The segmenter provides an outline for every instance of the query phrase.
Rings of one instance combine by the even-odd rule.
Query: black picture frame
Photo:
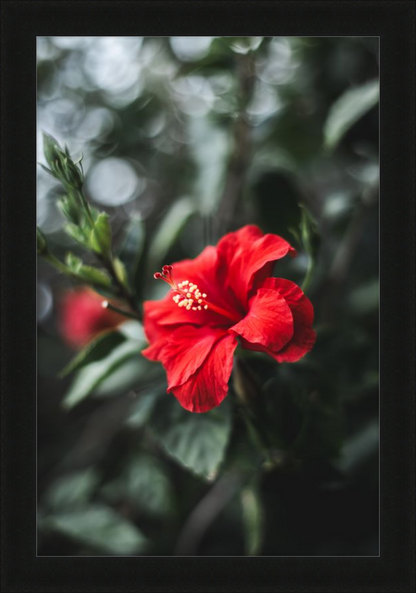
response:
[[[223,592],[278,591],[415,591],[414,539],[414,513],[415,273],[414,267],[415,245],[415,116],[415,5],[414,1],[234,0],[51,1],[7,0],[1,3],[2,120],[1,215],[1,296],[2,548],[2,591],[135,591],[158,592],[219,591]],[[120,558],[36,557],[36,250],[35,246],[36,192],[36,36],[49,35],[269,35],[330,36],[380,36],[381,57],[381,216],[380,233],[381,313],[380,366],[381,372],[381,557],[302,558],[278,557],[239,558],[169,557]]]

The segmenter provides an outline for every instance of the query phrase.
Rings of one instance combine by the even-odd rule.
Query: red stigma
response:
[[[172,266],[168,265],[164,265],[162,268],[163,276],[170,280],[171,277],[171,272],[173,268]]]
[[[171,274],[172,269],[173,271],[173,266],[169,265],[164,265],[162,268],[162,273],[158,272],[154,273],[154,275],[153,275],[155,279],[161,279],[168,283],[173,289],[174,289],[176,285],[175,284],[173,280]]]

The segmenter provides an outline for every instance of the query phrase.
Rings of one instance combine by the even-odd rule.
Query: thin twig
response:
[[[113,261],[102,256],[96,253],[97,258],[107,270],[114,282],[117,287],[119,292],[119,296],[123,298],[127,302],[131,309],[135,313],[137,320],[142,320],[142,316],[141,312],[138,307],[133,296],[129,290],[120,281],[114,268]]]
[[[102,255],[95,253],[97,258],[110,274],[119,291],[119,295],[127,302],[131,309],[136,314],[136,318],[140,320],[143,318],[138,308],[134,298],[130,291],[119,279],[115,269],[112,255]],[[88,201],[83,192],[82,189],[78,190],[78,195],[84,208],[92,228],[94,228],[94,221]],[[97,232],[97,240],[100,246],[100,238]]]
[[[206,531],[213,521],[235,495],[242,484],[242,480],[236,476],[229,475],[225,475],[218,480],[190,514],[178,538],[175,548],[174,554],[180,556],[193,555],[195,554]]]
[[[102,301],[101,306],[106,309],[108,309],[115,312],[128,318],[131,318],[137,320],[139,319],[137,315],[124,310],[117,307],[105,300],[106,301]]]

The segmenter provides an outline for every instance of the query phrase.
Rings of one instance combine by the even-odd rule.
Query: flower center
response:
[[[162,269],[162,273],[158,272],[154,273],[154,278],[164,280],[171,288],[174,293],[175,293],[172,299],[179,307],[184,308],[189,311],[193,311],[212,310],[230,319],[235,322],[240,320],[224,309],[212,303],[207,300],[207,294],[200,291],[197,285],[188,280],[184,280],[177,285],[172,276],[173,267],[170,265],[165,265]]]

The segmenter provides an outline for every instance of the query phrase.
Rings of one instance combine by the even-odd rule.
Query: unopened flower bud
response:
[[[43,135],[43,143],[44,155],[47,162],[50,168],[52,169],[53,165],[56,160],[57,156],[57,149],[60,149],[59,143],[51,136],[45,133]]]
[[[47,134],[43,134],[44,148],[44,154],[50,169],[47,171],[52,175],[66,185],[78,190],[82,188],[83,182],[83,174],[82,169],[78,164],[79,160],[76,164],[71,157],[67,146],[64,151],[57,141],[51,136]]]
[[[77,203],[71,195],[69,195],[61,198],[57,203],[58,207],[62,213],[68,220],[74,224],[79,224],[81,219],[81,213]]]

